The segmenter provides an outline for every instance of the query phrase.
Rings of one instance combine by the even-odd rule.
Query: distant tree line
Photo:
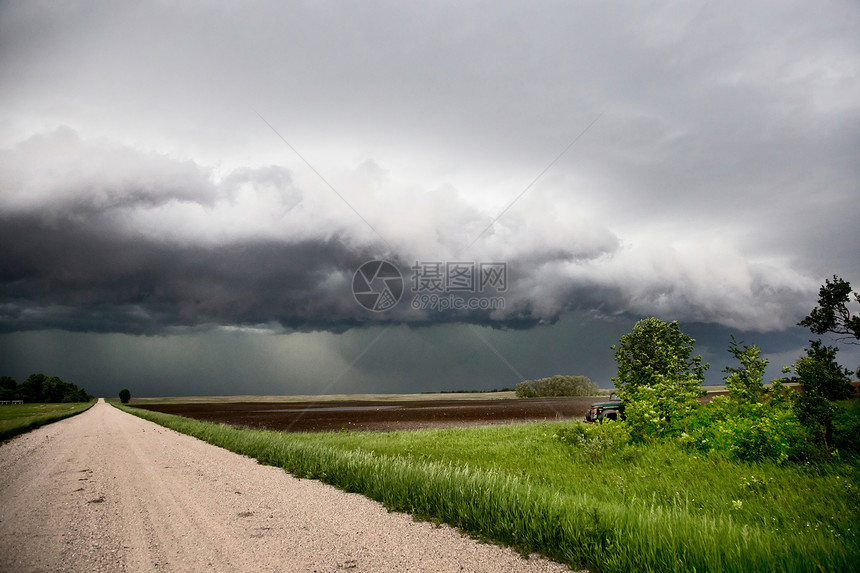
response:
[[[59,403],[86,402],[94,399],[85,390],[74,384],[66,382],[55,376],[48,377],[40,373],[31,375],[23,382],[18,384],[14,378],[7,376],[0,377],[0,400],[20,400],[31,403]]]
[[[598,386],[585,376],[567,376],[558,375],[536,380],[529,380],[522,382],[516,386],[516,396],[528,398],[535,397],[591,396],[597,395],[599,391]]]

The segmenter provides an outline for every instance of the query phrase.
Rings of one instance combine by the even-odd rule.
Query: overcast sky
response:
[[[854,2],[426,2],[150,2],[4,2],[0,6],[0,372],[20,379],[42,370],[108,396],[128,385],[134,395],[379,392],[511,387],[523,379],[581,373],[608,387],[615,368],[610,345],[644,316],[680,321],[712,366],[707,381],[719,384],[730,333],[764,348],[775,374],[798,355],[811,335],[794,325],[814,307],[823,279],[836,274],[860,288],[860,5]],[[365,283],[372,296],[388,289],[400,302],[385,310],[367,310],[354,295],[358,267],[371,260],[387,260],[402,276]],[[473,301],[480,309],[422,308],[429,295]],[[482,266],[504,269],[504,281],[478,289]],[[419,287],[435,267],[449,280],[434,292]],[[471,291],[444,271],[474,270]],[[844,347],[839,357],[853,370],[860,361],[858,348]]]

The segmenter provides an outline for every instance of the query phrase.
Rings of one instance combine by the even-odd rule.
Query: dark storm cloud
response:
[[[56,219],[48,223],[35,216],[0,217],[0,239],[6,246],[2,256],[3,330],[54,328],[115,332],[158,333],[172,326],[190,326],[204,324],[255,324],[278,323],[287,328],[336,328],[360,322],[357,304],[347,298],[350,274],[368,255],[351,251],[337,240],[292,244],[258,241],[212,247],[163,243],[153,240],[106,232],[93,226],[91,220]]]
[[[405,321],[419,326],[445,322],[467,322],[524,328],[542,321],[553,321],[569,306],[557,300],[565,291],[550,283],[543,309],[533,303],[530,283],[538,278],[540,268],[560,262],[584,260],[610,252],[617,245],[613,236],[605,231],[561,233],[577,240],[565,248],[531,239],[535,243],[503,261],[511,267],[505,307],[494,311],[413,309],[407,292],[401,305],[384,315],[363,310],[352,297],[352,276],[362,263],[384,255],[399,267],[410,288],[410,268],[419,260],[408,255],[409,248],[392,253],[377,234],[332,193],[310,193],[296,187],[288,170],[275,166],[235,169],[216,181],[206,169],[159,154],[141,152],[109,141],[83,141],[74,131],[66,128],[28,139],[14,149],[0,153],[0,171],[6,184],[0,201],[0,283],[0,317],[3,331],[58,328],[75,331],[161,333],[173,327],[209,325],[260,325],[299,330],[340,330],[369,323]],[[374,223],[392,238],[429,253],[440,253],[437,229],[416,227],[437,209],[439,199],[430,194],[423,218],[383,217]],[[485,226],[484,219],[449,197],[445,209],[454,215],[428,224]],[[513,215],[508,227],[497,232],[511,235],[519,219]],[[428,260],[432,264],[446,262],[437,255]]]
[[[604,316],[654,315],[758,329],[777,328],[797,321],[812,285],[797,288],[797,274],[751,263],[718,245],[711,252],[694,243],[655,251],[648,242],[625,244],[607,228],[578,214],[578,202],[556,195],[551,209],[527,199],[494,222],[448,190],[405,193],[378,168],[365,162],[350,174],[352,199],[370,218],[358,217],[346,199],[328,190],[309,190],[297,184],[289,170],[276,166],[234,169],[218,177],[194,162],[175,160],[164,154],[145,153],[109,140],[82,140],[73,130],[62,128],[0,153],[0,173],[5,183],[0,203],[0,265],[2,330],[9,331],[51,328],[108,332],[161,333],[171,328],[210,325],[274,326],[283,329],[340,331],[355,326],[395,321],[424,326],[451,321],[519,329],[554,322],[567,311],[593,311]],[[504,262],[509,281],[500,297],[502,305],[487,309],[413,308],[417,290],[409,288],[415,263]],[[399,267],[408,285],[401,304],[384,314],[362,310],[351,295],[352,275],[363,262],[384,257]],[[461,251],[471,239],[474,248]]]
[[[534,270],[547,261],[511,260],[506,307],[498,312],[453,309],[416,311],[410,308],[412,262],[392,259],[404,275],[406,291],[400,305],[387,313],[372,313],[361,308],[352,297],[352,276],[362,263],[375,258],[372,250],[351,248],[339,238],[291,243],[261,239],[206,246],[171,242],[126,234],[96,218],[84,218],[73,208],[71,216],[46,218],[35,214],[0,215],[0,242],[6,246],[0,255],[0,329],[7,331],[39,329],[157,334],[175,327],[214,325],[278,326],[291,330],[340,330],[367,324],[403,321],[420,327],[451,321],[517,328],[555,321],[564,311],[606,305],[604,295],[584,287],[562,289],[547,284],[554,300],[551,309],[537,308],[531,296],[546,296],[540,292],[529,293]]]
[[[351,293],[353,272],[363,263],[376,257],[372,249],[352,247],[339,237],[291,242],[280,240],[253,239],[210,245],[170,242],[128,233],[96,217],[83,218],[80,210],[71,209],[71,215],[5,214],[0,217],[0,242],[6,246],[0,255],[1,311],[3,331],[55,328],[77,331],[121,332],[158,334],[177,326],[218,325],[278,326],[288,329],[341,331],[350,327],[383,322],[406,322],[420,327],[449,321],[519,328],[554,322],[567,311],[594,311],[605,316],[665,313],[667,317],[683,314],[693,320],[718,314],[723,301],[717,300],[710,309],[673,291],[686,289],[668,280],[646,285],[602,284],[586,279],[576,280],[544,269],[567,255],[506,260],[510,284],[503,295],[505,307],[494,311],[449,309],[417,311],[411,309],[411,261],[395,257],[391,259],[404,274],[406,291],[400,305],[386,313],[371,313],[358,306]],[[788,303],[797,306],[796,291],[766,293],[769,304],[777,313]],[[738,324],[747,317],[737,316]]]

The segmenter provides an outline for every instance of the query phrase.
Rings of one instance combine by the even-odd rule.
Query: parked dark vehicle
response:
[[[606,420],[612,420],[617,421],[624,420],[626,416],[624,412],[625,406],[624,402],[613,392],[608,401],[604,402],[593,403],[585,417],[585,422],[594,422]]]

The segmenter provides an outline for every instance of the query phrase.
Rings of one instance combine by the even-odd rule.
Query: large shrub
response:
[[[840,402],[834,404],[833,429],[833,437],[834,447],[841,451],[851,451],[860,454],[860,400],[855,399],[850,401]]]
[[[791,407],[779,403],[739,401],[723,396],[718,396],[710,403],[701,408],[690,421],[690,431],[681,435],[680,440],[683,445],[704,452],[713,450],[725,453],[732,459],[749,462],[771,460],[780,463],[790,460],[804,460],[813,453],[813,444],[808,430],[799,420]]]
[[[832,443],[834,431],[834,416],[836,412],[833,401],[851,398],[854,394],[854,389],[850,382],[849,371],[840,366],[836,359],[837,348],[829,346],[825,346],[819,341],[811,341],[811,347],[806,350],[806,356],[799,357],[793,368],[795,376],[790,380],[800,385],[801,393],[794,401],[794,408],[799,420],[817,436],[820,443],[829,454]]]
[[[584,461],[600,461],[608,455],[618,454],[631,442],[630,428],[626,423],[607,420],[593,424],[586,424],[582,422],[576,422],[558,429],[554,434],[553,438],[565,444],[573,446]]]
[[[598,386],[585,376],[567,376],[558,375],[547,378],[525,381],[517,385],[515,390],[517,397],[553,397],[576,396],[595,396],[599,391]]]

